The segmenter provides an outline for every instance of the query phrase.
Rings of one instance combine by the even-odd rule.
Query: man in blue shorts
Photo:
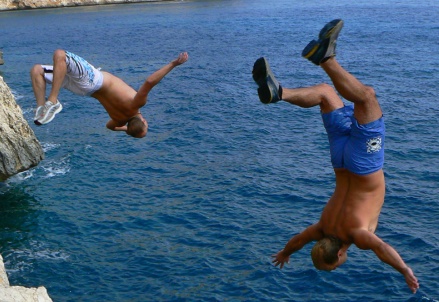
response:
[[[373,251],[380,260],[390,265],[403,275],[408,286],[414,294],[419,287],[418,281],[412,271],[405,263],[395,249],[378,237],[375,233],[385,194],[385,180],[383,170],[385,129],[382,111],[375,95],[373,88],[366,86],[340,66],[335,57],[336,41],[344,22],[338,19],[327,23],[320,32],[318,40],[311,41],[302,52],[303,56],[323,69],[331,79],[336,91],[329,84],[320,84],[312,87],[292,89],[282,87],[272,73],[266,59],[261,57],[254,64],[253,77],[258,86],[258,94],[262,103],[269,104],[282,100],[304,108],[319,106],[330,145],[331,160],[335,174],[335,190],[323,210],[319,221],[304,230],[290,239],[283,249],[273,256],[273,263],[281,268],[289,261],[290,255],[299,250],[312,241],[318,241],[310,251],[315,268],[322,270],[332,270],[343,264],[347,258],[347,251],[351,244],[355,244],[358,248]],[[346,107],[336,92],[354,104]]]
[[[110,116],[110,119],[105,126],[113,131],[124,131],[133,137],[140,138],[146,135],[149,126],[140,112],[140,108],[146,104],[148,93],[156,85],[175,67],[185,63],[188,59],[188,54],[184,52],[175,59],[149,76],[137,92],[136,90],[117,77],[107,72],[101,71],[82,58],[70,52],[58,49],[53,54],[53,65],[34,65],[31,71],[32,84],[37,103],[37,107],[34,119],[35,124],[40,125],[46,124],[52,121],[56,114],[62,110],[62,106],[58,99],[59,89],[64,88],[78,95],[85,96],[90,96],[99,100]],[[50,93],[46,101],[46,83],[52,84]]]

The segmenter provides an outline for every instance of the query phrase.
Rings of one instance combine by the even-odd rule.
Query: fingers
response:
[[[187,61],[188,59],[188,54],[187,52],[183,52],[179,54],[178,60],[181,64]]]
[[[410,290],[414,293],[416,293],[417,289],[419,289],[419,284],[418,280],[415,276],[410,268],[409,267],[407,271],[408,273],[409,274],[405,275],[407,285],[409,286]]]
[[[411,285],[410,283],[409,286],[413,294],[417,293],[416,292],[419,288],[419,284],[417,280],[413,281],[412,281]]]
[[[275,257],[277,256],[275,255],[270,256],[276,258],[271,261],[273,262],[271,263],[274,263],[275,267],[280,266],[278,265],[282,263]],[[281,269],[282,267],[284,265],[281,265]]]
[[[270,256],[273,258],[276,258],[272,260],[272,264],[273,262],[275,266],[276,267],[280,265],[280,269],[282,269],[285,263],[285,261],[280,260],[277,258],[278,256],[279,255],[275,254]],[[288,261],[287,262],[288,264]]]
[[[282,262],[275,260],[273,260],[272,263],[274,263],[275,268],[276,267],[280,265],[280,269],[282,269],[284,265]]]

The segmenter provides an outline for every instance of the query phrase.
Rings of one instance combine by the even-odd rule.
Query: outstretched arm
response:
[[[312,241],[319,240],[324,237],[319,223],[317,223],[310,226],[300,233],[292,237],[285,246],[285,247],[276,254],[272,255],[273,259],[272,263],[276,266],[280,265],[281,270],[286,262],[288,264],[290,255],[297,251],[301,249],[308,243]]]
[[[418,281],[411,269],[405,263],[396,250],[388,244],[383,241],[376,235],[366,230],[359,230],[352,233],[353,240],[355,245],[361,249],[372,249],[379,259],[385,263],[391,266],[403,275],[408,286],[413,293],[415,293],[419,287]]]
[[[182,52],[184,53],[180,53],[178,57],[149,76],[144,83],[140,88],[137,93],[134,99],[134,102],[139,108],[145,105],[147,101],[147,97],[152,88],[156,85],[174,68],[184,63],[188,60],[188,56],[187,52]]]

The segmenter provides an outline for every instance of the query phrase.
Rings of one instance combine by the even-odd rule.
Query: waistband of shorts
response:
[[[95,77],[97,77],[97,80],[95,80],[95,84],[93,88],[86,94],[89,96],[90,96],[95,92],[97,91],[102,87],[104,78],[103,73],[99,70],[101,69],[94,68]]]

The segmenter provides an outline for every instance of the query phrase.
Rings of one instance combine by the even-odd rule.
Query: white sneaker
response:
[[[37,107],[34,118],[34,123],[37,125],[41,125],[41,124],[38,120],[42,119],[43,118],[45,114],[45,109],[44,111],[45,106],[43,105]]]
[[[39,125],[46,124],[52,121],[56,114],[62,111],[62,106],[58,99],[56,104],[54,104],[50,101],[46,101],[46,102],[43,109],[44,113],[44,116],[36,121],[35,123],[39,122],[37,123],[41,124]]]

